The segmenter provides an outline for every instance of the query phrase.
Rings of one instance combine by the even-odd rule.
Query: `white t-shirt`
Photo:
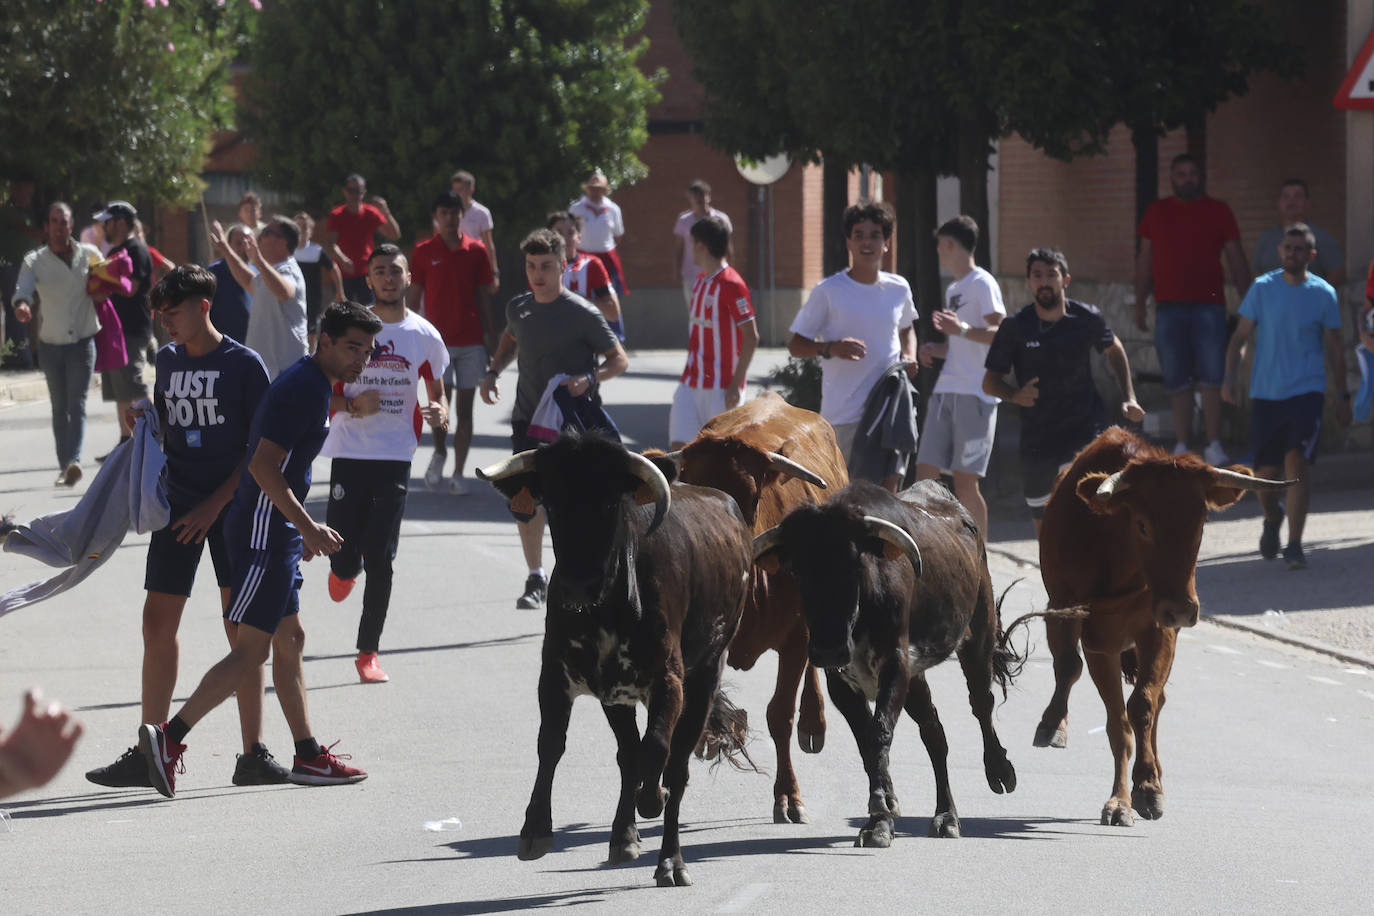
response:
[[[873,285],[855,282],[846,270],[826,278],[815,287],[790,327],[790,331],[813,340],[835,341],[848,336],[863,341],[866,347],[866,357],[858,361],[836,358],[822,361],[822,396],[821,415],[833,425],[859,422],[867,395],[887,369],[901,357],[899,331],[914,324],[917,314],[909,284],[899,275],[882,271]]]
[[[280,300],[271,292],[260,275],[254,279],[246,339],[243,343],[260,355],[272,379],[309,352],[306,305],[306,291],[304,277],[295,259],[289,257],[273,266],[275,271],[294,285],[294,294],[289,300]]]
[[[332,417],[329,433],[320,453],[324,456],[366,460],[411,461],[424,426],[417,394],[420,380],[441,379],[449,363],[448,351],[437,329],[423,317],[409,310],[400,322],[384,323],[371,359],[355,383],[335,383],[335,391],[352,398],[372,389],[380,393],[380,408],[378,413],[358,418],[341,411]]]
[[[319,262],[323,253],[323,249],[318,243],[311,241],[307,241],[296,249],[293,256],[298,263],[315,263]]]
[[[1005,317],[1006,313],[999,285],[994,277],[986,270],[975,266],[969,273],[949,285],[945,294],[946,309],[955,313],[972,328],[988,328],[984,315],[995,313]],[[990,403],[997,403],[998,399],[984,394],[981,384],[985,374],[984,362],[990,346],[963,337],[950,335],[947,354],[933,393],[973,394]]]
[[[483,231],[490,231],[494,229],[494,224],[490,210],[474,200],[470,206],[466,209],[461,219],[459,228],[461,233],[481,243],[483,240],[481,235]]]
[[[676,221],[673,231],[676,236],[683,240],[683,252],[681,268],[681,276],[684,282],[694,281],[700,271],[693,259],[692,241],[690,233],[692,227],[700,218],[691,209],[680,214]],[[730,219],[724,212],[712,207],[708,209],[708,216],[720,218],[732,233],[733,229]]]
[[[571,212],[580,217],[582,222],[581,237],[581,250],[593,253],[603,253],[616,248],[616,238],[625,233],[625,229],[621,210],[609,197],[603,197],[600,204],[593,204],[585,195],[569,207]]]

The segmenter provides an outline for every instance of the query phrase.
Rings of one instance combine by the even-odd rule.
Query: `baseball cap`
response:
[[[93,215],[92,219],[101,222],[117,218],[123,218],[132,223],[137,217],[137,211],[129,202],[119,200],[115,200],[107,203],[101,211]]]

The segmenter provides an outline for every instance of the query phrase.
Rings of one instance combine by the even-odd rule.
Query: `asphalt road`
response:
[[[113,560],[75,591],[0,619],[0,722],[12,723],[23,689],[34,683],[78,710],[88,730],[68,768],[49,786],[0,803],[0,913],[478,913],[569,906],[588,912],[773,912],[1366,913],[1374,902],[1367,875],[1374,806],[1366,774],[1374,747],[1374,679],[1370,669],[1206,622],[1184,633],[1160,729],[1168,816],[1127,829],[1097,823],[1112,780],[1100,702],[1086,677],[1073,695],[1068,749],[1032,749],[1030,739],[1053,680],[1039,627],[1032,628],[1032,657],[995,720],[1020,777],[1015,794],[993,796],[982,776],[980,741],[956,664],[935,668],[931,684],[951,745],[950,771],[964,834],[958,841],[926,838],[934,782],[914,722],[902,720],[892,749],[893,779],[905,811],[892,849],[852,848],[866,809],[867,784],[846,723],[833,712],[824,752],[794,757],[812,823],[776,826],[771,819],[771,777],[695,763],[683,806],[683,845],[695,886],[660,890],[651,882],[660,822],[643,825],[645,857],[621,867],[604,865],[617,782],[613,738],[591,699],[578,701],[554,792],[555,851],[538,862],[519,862],[513,852],[534,775],[540,614],[512,607],[525,575],[514,530],[495,491],[480,487],[460,499],[423,490],[427,445],[417,458],[382,657],[390,684],[360,686],[351,665],[361,589],[339,606],[326,597],[324,564],[308,564],[302,600],[311,714],[319,735],[372,774],[357,786],[234,788],[230,783],[239,736],[233,705],[222,706],[194,730],[175,801],[148,790],[105,790],[85,782],[83,771],[109,762],[132,743],[138,722],[141,588],[147,537],[131,536]],[[1255,506],[1248,501],[1208,529],[1198,583],[1205,611],[1289,628],[1304,615],[1370,619],[1371,500],[1365,493],[1319,493],[1309,538],[1312,569],[1298,574],[1254,558]],[[0,508],[26,518],[73,504],[80,493],[54,489],[46,403],[0,410]],[[606,386],[611,411],[637,445],[661,445],[681,354],[632,354],[633,374]],[[998,588],[1022,577],[1006,601],[1005,620],[1044,603],[1027,522],[1014,508],[995,508],[992,568]],[[225,649],[208,562],[184,616],[179,701]],[[727,674],[727,684],[755,727],[754,757],[772,766],[763,713],[774,679],[771,653],[752,672]],[[474,464],[506,454],[505,409],[478,407]],[[0,553],[0,590],[47,575],[46,567]],[[93,401],[88,455],[114,440],[112,410]],[[279,757],[290,758],[289,733],[269,696],[265,738]],[[327,462],[319,462],[312,508],[322,511]],[[1370,651],[1355,635],[1350,651]]]

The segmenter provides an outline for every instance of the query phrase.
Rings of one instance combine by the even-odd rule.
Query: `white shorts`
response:
[[[480,387],[488,362],[485,347],[481,345],[448,347],[450,362],[442,380],[447,387],[460,389],[474,389]]]
[[[675,392],[670,412],[669,425],[669,443],[688,443],[695,439],[701,428],[712,418],[725,411],[726,389],[698,389],[681,382]]]
[[[962,472],[984,477],[990,462],[996,427],[997,405],[972,394],[936,393],[930,397],[917,454],[917,463],[936,466],[945,473]]]

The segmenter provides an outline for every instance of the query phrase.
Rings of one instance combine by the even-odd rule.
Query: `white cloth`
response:
[[[247,334],[244,344],[260,355],[272,379],[309,352],[306,310],[306,288],[303,274],[293,256],[273,265],[276,272],[294,285],[294,295],[286,300],[279,300],[268,288],[260,275],[254,278]]]
[[[466,209],[460,223],[459,228],[461,233],[479,242],[483,241],[481,235],[483,231],[490,231],[494,229],[494,224],[490,209],[475,201]]]
[[[316,263],[320,261],[323,254],[323,248],[317,243],[312,241],[308,241],[297,248],[293,255],[294,259],[299,263]]]
[[[678,215],[673,231],[674,235],[682,239],[683,249],[681,268],[681,276],[685,284],[693,283],[700,270],[693,261],[693,251],[690,230],[695,223],[704,217],[699,217],[690,209]],[[733,234],[732,222],[724,212],[712,207],[708,211],[707,216],[720,218]]]
[[[563,426],[563,411],[554,398],[554,394],[559,386],[572,376],[566,373],[555,374],[546,386],[532,415],[526,431],[527,436],[542,441],[551,442],[558,438]]]
[[[812,340],[836,341],[848,336],[863,341],[866,348],[866,356],[858,361],[836,358],[822,361],[822,394],[821,415],[833,425],[857,422],[861,418],[867,396],[886,369],[901,358],[899,331],[914,324],[917,314],[909,284],[898,274],[880,272],[874,284],[860,284],[843,271],[825,279],[815,287],[790,327],[790,331]]]
[[[91,264],[104,259],[97,247],[80,242],[74,242],[70,266],[46,244],[31,251],[24,257],[13,297],[14,302],[24,301],[33,306],[35,291],[39,297],[42,314],[42,324],[39,336],[40,342],[56,345],[72,344],[96,334],[100,326],[92,300],[85,291]]]
[[[593,204],[585,195],[570,206],[570,211],[581,218],[581,250],[593,253],[603,253],[615,249],[617,238],[625,233],[625,229],[621,209],[608,197],[604,197],[599,204]]]
[[[378,390],[380,397],[378,413],[359,418],[340,412],[332,418],[329,432],[320,454],[325,457],[369,460],[410,461],[418,443],[423,424],[417,389],[419,382],[443,378],[449,363],[449,352],[438,330],[424,318],[413,312],[408,312],[400,322],[384,323],[370,361],[356,381],[342,385],[342,394],[350,399],[370,390]]]
[[[990,346],[961,336],[950,335],[947,355],[932,393],[968,394],[976,396],[989,403],[997,403],[998,399],[985,394],[981,388],[985,372],[984,362]],[[999,284],[989,272],[979,267],[975,267],[969,273],[949,285],[945,293],[946,309],[956,313],[960,319],[972,328],[988,328],[985,316],[994,313],[1005,317],[1006,313]]]

